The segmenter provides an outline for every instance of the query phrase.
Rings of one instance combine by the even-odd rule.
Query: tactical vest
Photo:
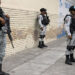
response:
[[[42,15],[43,18],[42,23],[43,25],[47,26],[50,22],[49,16],[46,16]]]
[[[75,30],[75,17],[74,17],[71,15],[66,15],[64,19],[64,24],[65,22],[65,20],[67,16],[70,16],[71,18],[70,30],[70,31],[72,35]]]
[[[4,18],[4,14],[2,13],[4,13],[1,7],[0,8],[0,17]],[[1,23],[0,21],[0,31],[3,26]]]
[[[75,17],[71,16],[71,20],[70,29],[70,33],[71,31],[72,35],[75,30]]]

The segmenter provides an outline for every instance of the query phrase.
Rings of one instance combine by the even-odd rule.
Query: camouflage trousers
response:
[[[46,35],[46,31],[47,27],[45,26],[44,25],[43,30],[40,30],[40,35]]]
[[[0,65],[2,63],[3,59],[3,58],[5,55],[6,42],[6,34],[1,31],[0,32]]]
[[[75,45],[75,31],[72,35],[72,39],[67,38],[67,46],[66,55],[73,54],[74,53]]]
[[[44,41],[44,39],[46,35],[46,31],[47,27],[45,26],[44,26],[42,31],[40,28],[40,36],[39,41]]]

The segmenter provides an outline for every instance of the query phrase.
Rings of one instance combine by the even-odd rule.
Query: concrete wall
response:
[[[21,9],[35,11],[39,11],[40,8],[44,7],[48,9],[48,13],[49,12],[53,14],[58,14],[58,10],[59,2],[58,1],[60,0],[2,0],[2,5],[3,7],[7,7],[10,8],[8,7],[12,8]]]
[[[39,10],[42,6],[43,7],[47,8],[48,10],[48,15],[50,16],[51,22],[47,29],[47,35],[45,41],[47,43],[51,41],[56,39],[57,34],[58,18],[58,7],[59,3],[58,0],[47,0],[49,1],[45,0],[30,0],[32,1],[28,0],[5,0],[7,1],[3,0],[2,1],[2,5],[3,9],[5,12],[6,13],[10,15],[11,21],[12,36],[13,36],[15,48],[13,50],[10,43],[9,44],[9,40],[7,40],[7,47],[6,56],[10,56],[11,54],[15,54],[20,51],[25,50],[29,48],[31,48],[35,46],[37,46],[38,42],[39,28],[38,29],[37,17],[39,13],[40,15]]]

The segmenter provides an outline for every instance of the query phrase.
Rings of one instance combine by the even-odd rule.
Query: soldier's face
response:
[[[72,15],[75,15],[75,11],[71,11]]]
[[[46,14],[46,11],[43,11],[42,14]]]
[[[45,14],[46,14],[46,11],[42,12]]]

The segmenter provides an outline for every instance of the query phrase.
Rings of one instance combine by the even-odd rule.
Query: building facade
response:
[[[47,30],[47,35],[45,41],[47,43],[53,40],[57,39],[59,25],[59,14],[60,16],[59,12],[60,14],[59,8],[60,10],[60,1],[64,1],[62,0],[2,0],[2,5],[3,9],[5,12],[6,13],[10,15],[11,23],[12,34],[14,42],[14,46],[15,46],[14,50],[13,50],[9,41],[8,39],[7,43],[7,47],[6,56],[10,56],[12,54],[16,54],[16,53],[26,49],[31,48],[37,46],[38,42],[39,29],[38,27],[37,16],[41,13],[39,12],[40,8],[46,8],[48,11],[48,15],[50,16],[51,22],[48,27]],[[72,1],[68,0],[66,1],[72,4],[74,3],[73,0]],[[63,0],[65,1],[67,0]]]

